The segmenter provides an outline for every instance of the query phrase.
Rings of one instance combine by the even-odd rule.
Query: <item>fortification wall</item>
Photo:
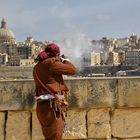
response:
[[[33,67],[26,67],[12,66],[0,66],[0,80],[3,79],[22,79],[20,78],[25,79],[33,78],[32,75],[32,73]]]
[[[138,77],[124,78],[126,77],[121,77],[119,78],[91,78],[77,79],[77,78],[65,80],[70,90],[69,95],[69,100],[70,106],[66,120],[67,120],[67,128],[63,136],[63,139],[73,139],[71,140],[80,139],[120,139],[129,140],[127,139],[140,140],[140,78]],[[0,140],[43,140],[43,136],[41,130],[40,125],[37,119],[35,109],[36,104],[33,97],[35,87],[33,80],[1,80],[0,83]]]
[[[27,79],[31,78],[29,79],[33,78],[32,75],[32,73],[33,67],[28,67],[12,66],[0,66],[0,80],[3,79]],[[87,67],[81,68],[82,73],[82,76],[84,72],[84,75],[95,73],[112,73],[114,76],[115,74],[119,69],[119,67],[117,66],[90,66],[92,67]],[[133,70],[137,68],[138,67],[132,66],[122,66],[121,69],[124,70],[129,70],[132,69],[130,70],[134,69]],[[80,70],[78,74],[79,75],[81,74]]]

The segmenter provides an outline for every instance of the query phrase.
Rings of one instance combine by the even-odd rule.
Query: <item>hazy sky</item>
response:
[[[120,37],[130,36],[133,32],[140,35],[140,0],[0,0],[0,21],[3,17],[7,20],[8,26],[14,33],[18,41],[24,41],[27,36],[32,36],[36,40],[40,41],[49,40],[56,40],[60,36],[64,36],[68,33],[72,35],[77,33],[81,33],[86,35],[93,39],[100,39],[105,36],[109,38],[111,37],[115,38],[115,37],[119,38]]]

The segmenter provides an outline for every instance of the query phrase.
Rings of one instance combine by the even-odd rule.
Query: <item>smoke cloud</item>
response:
[[[85,53],[90,52],[91,44],[91,39],[84,34],[80,33],[76,34],[74,34],[72,35],[68,34],[64,36],[60,36],[62,37],[60,38],[58,43],[59,43],[61,49],[61,53],[65,55],[70,58],[70,59],[77,67],[81,67],[81,64],[83,56]]]
[[[70,58],[70,59],[76,66],[80,68],[80,67],[84,67],[83,66],[84,57],[86,59],[90,59],[90,56],[91,52],[98,52],[102,51],[103,45],[102,43],[97,42],[93,43],[91,38],[89,38],[86,34],[80,33],[77,33],[73,34],[66,34],[63,36],[59,37],[59,39],[58,43],[60,46],[61,50],[61,54],[63,54]]]

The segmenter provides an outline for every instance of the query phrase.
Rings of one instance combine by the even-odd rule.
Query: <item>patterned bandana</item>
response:
[[[53,43],[49,44],[48,44],[44,51],[40,52],[37,58],[39,61],[45,60],[46,59],[50,57],[50,56],[54,56],[59,53],[60,53],[60,49],[59,46]]]

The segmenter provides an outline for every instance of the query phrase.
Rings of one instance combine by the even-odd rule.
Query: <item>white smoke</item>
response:
[[[81,68],[85,66],[90,66],[91,53],[96,52],[96,53],[103,52],[104,46],[104,44],[100,41],[91,41],[94,39],[92,39],[85,34],[81,33],[72,33],[74,34],[69,33],[65,34],[65,35],[58,38],[59,41],[58,42],[59,45],[61,50],[61,54],[63,54],[69,58],[77,67]]]
[[[63,54],[70,58],[74,64],[78,67],[81,67],[82,63],[82,59],[84,54],[90,53],[91,49],[91,39],[87,36],[86,35],[81,33],[76,33],[78,34],[68,34],[64,36],[61,36],[58,43],[59,43],[61,50],[61,54]]]

